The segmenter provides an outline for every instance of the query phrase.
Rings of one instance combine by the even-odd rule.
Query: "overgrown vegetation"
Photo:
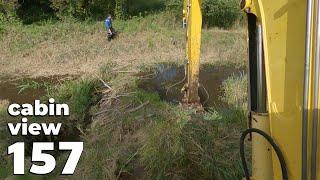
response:
[[[247,109],[247,104],[248,100],[247,98],[248,96],[247,91],[248,93],[247,88],[248,80],[247,75],[243,74],[239,75],[241,76],[236,76],[234,75],[230,77],[223,83],[222,88],[224,92],[224,96],[221,97],[222,100],[226,102],[231,106],[239,109],[243,109],[243,110]]]
[[[96,90],[97,82],[93,80],[83,79],[84,80],[72,81],[67,81],[62,84],[55,87],[49,92],[47,96],[55,99],[57,102],[61,102],[69,104],[70,109],[70,113],[74,116],[74,120],[79,120],[77,121],[83,122],[88,114],[89,109],[91,105],[92,105],[97,101],[94,95],[94,93]]]
[[[171,0],[167,1],[163,0],[151,0],[153,1],[145,0],[93,0],[89,1],[85,0],[78,1],[70,0],[47,0],[39,1],[35,0],[27,1],[17,1],[19,0],[10,1],[0,0],[0,21],[11,20],[14,18],[22,20],[23,23],[28,24],[45,20],[54,19],[64,20],[70,18],[75,18],[81,20],[91,19],[96,20],[102,20],[109,14],[113,14],[118,19],[130,19],[137,16],[143,16],[164,11],[169,14],[174,14],[170,17],[180,17],[171,19],[177,22],[181,22],[183,0]],[[226,28],[232,27],[237,21],[241,19],[241,14],[239,9],[237,0],[204,0],[202,3],[204,19],[204,24],[208,27],[216,26]]]
[[[98,112],[91,126],[83,137],[86,142],[87,148],[81,161],[76,176],[86,179],[118,179],[124,179],[132,177],[140,179],[234,179],[240,179],[242,175],[239,161],[238,148],[238,136],[241,130],[245,126],[246,114],[245,110],[236,108],[244,101],[237,99],[232,99],[232,105],[228,110],[211,108],[208,112],[200,113],[177,106],[161,100],[158,94],[146,92],[136,88],[135,77],[128,78],[119,74],[109,81],[111,85],[115,82],[123,82],[120,86],[115,84],[112,91],[108,90],[100,102],[98,109],[104,109],[104,111]],[[237,85],[235,81],[226,80],[226,83],[238,91],[246,92],[246,87]],[[226,96],[232,96],[230,89],[224,87]]]
[[[61,138],[71,137],[80,130],[81,138],[85,143],[85,150],[80,161],[74,178],[81,179],[124,179],[132,177],[141,179],[240,179],[243,175],[239,164],[238,145],[238,136],[241,130],[245,125],[246,115],[245,110],[238,107],[244,107],[245,101],[241,98],[233,98],[235,93],[245,98],[245,94],[237,93],[246,91],[245,80],[238,81],[234,79],[245,79],[245,75],[238,77],[232,76],[223,83],[222,88],[225,92],[223,100],[230,104],[229,109],[211,108],[206,112],[198,113],[193,109],[188,109],[162,101],[158,94],[143,91],[136,86],[137,79],[146,77],[125,76],[120,73],[114,73],[114,64],[104,64],[101,68],[101,79],[84,79],[63,81],[57,84],[51,84],[46,97],[54,97],[58,102],[69,103],[73,116],[66,118],[57,118],[53,122],[64,122],[62,136],[57,139],[46,139],[50,141],[57,141]],[[57,177],[68,154],[56,154],[58,169],[50,177]],[[3,178],[10,175],[11,159],[2,156],[7,168],[3,170]],[[1,108],[0,115],[7,118],[5,110],[7,102],[3,102]],[[9,141],[1,143],[1,151],[8,142],[13,142]],[[7,132],[1,131],[0,136],[6,136]],[[22,86],[32,88],[43,87],[38,86]],[[41,119],[41,121],[52,121],[52,119]],[[2,119],[3,127],[7,121]],[[105,86],[106,81],[112,88]]]
[[[237,0],[204,0],[203,5],[204,20],[205,24],[209,27],[216,26],[225,28],[229,28],[233,26],[237,21],[241,21],[242,19],[241,15],[242,17],[241,11],[239,11],[239,1]]]
[[[239,179],[243,176],[239,164],[238,145],[238,136],[241,130],[245,126],[246,114],[244,110],[237,107],[243,107],[246,89],[244,75],[239,77],[232,76],[223,83],[224,96],[223,100],[230,104],[229,109],[211,108],[207,112],[199,113],[192,109],[188,109],[162,101],[158,94],[145,92],[137,87],[137,79],[145,77],[128,76],[114,70],[117,66],[107,63],[100,68],[100,80],[88,78],[61,82],[48,88],[48,97],[54,97],[58,102],[69,103],[73,116],[63,120],[59,118],[54,121],[64,122],[63,138],[73,136],[74,131],[80,131],[81,138],[85,143],[85,149],[74,176],[68,178],[83,179],[124,179],[132,177],[140,179],[231,179]],[[50,176],[56,179],[59,175],[59,171],[66,159],[67,154],[56,154],[59,169]],[[3,169],[3,177],[9,176],[11,161],[7,158],[5,162],[7,169]],[[33,83],[27,82],[23,88],[31,88],[44,87]],[[232,98],[236,95],[242,98]],[[0,146],[1,150],[7,146]],[[52,139],[56,142],[60,139]],[[149,66],[143,69],[150,69]],[[6,136],[2,131],[1,135]],[[101,92],[103,96],[99,96]]]
[[[229,138],[230,132],[222,129],[222,124],[226,128],[237,130],[237,127],[231,125],[237,124],[237,119],[233,119],[232,123],[228,124],[222,116],[220,120],[215,118],[210,120],[211,121],[204,120],[202,116],[198,117],[191,117],[195,115],[192,113],[185,117],[190,119],[184,122],[179,120],[184,117],[177,116],[177,120],[167,120],[155,123],[147,134],[145,147],[142,153],[142,159],[145,164],[150,179],[231,179],[241,179],[241,171],[238,163],[238,157],[236,152],[237,142],[235,138]],[[223,141],[228,141],[228,143],[223,143]]]
[[[165,13],[161,13],[156,15],[149,15],[145,17],[138,17],[124,21],[115,20],[114,25],[120,33],[116,41],[109,43],[106,42],[105,33],[102,22],[93,22],[89,21],[81,22],[70,20],[61,22],[47,21],[40,24],[24,25],[20,24],[12,25],[5,24],[3,32],[0,36],[1,40],[0,45],[2,48],[0,52],[0,60],[4,66],[0,66],[2,74],[21,73],[34,76],[45,76],[49,74],[59,75],[96,74],[99,69],[101,64],[108,62],[115,64],[125,70],[127,65],[132,65],[131,69],[135,71],[139,65],[143,64],[148,65],[158,62],[174,62],[183,63],[185,44],[185,37],[184,30],[179,26],[165,16],[172,16]],[[238,29],[230,31],[215,29],[203,30],[201,59],[203,63],[215,64],[213,63],[229,64],[239,66],[245,66],[244,60],[246,57],[246,35],[244,29]]]

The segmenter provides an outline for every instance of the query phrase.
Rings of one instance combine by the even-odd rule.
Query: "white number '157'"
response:
[[[56,167],[56,162],[55,158],[51,155],[44,152],[45,151],[54,151],[54,142],[33,142],[32,156],[31,158],[32,162],[41,162],[44,164],[42,165],[31,164],[30,172],[34,174],[43,175],[51,173]],[[75,170],[82,153],[83,149],[83,142],[59,142],[59,150],[65,151],[71,151],[71,152],[62,172],[63,175],[72,175]],[[25,162],[25,144],[22,142],[18,142],[8,147],[8,155],[13,154],[14,164],[14,175],[24,175],[25,171],[24,160]]]

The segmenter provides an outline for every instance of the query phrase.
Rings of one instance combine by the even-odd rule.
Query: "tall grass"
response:
[[[234,119],[231,121],[227,121],[225,114],[221,114],[214,119],[206,120],[201,116],[195,116],[195,114],[189,114],[189,121],[180,121],[182,117],[177,117],[176,121],[167,119],[154,124],[148,129],[144,147],[142,153],[142,162],[145,164],[147,173],[149,179],[237,179],[241,178],[241,170],[239,165],[238,152],[238,141],[237,134],[243,126],[244,116],[239,119]]]
[[[149,127],[146,135],[145,144],[142,154],[142,161],[145,165],[149,179],[241,179],[242,172],[239,160],[238,148],[238,136],[242,128],[245,128],[246,115],[245,106],[247,97],[246,88],[246,75],[237,76],[233,75],[224,82],[222,86],[224,93],[222,100],[226,101],[231,107],[227,109],[215,109],[213,108],[201,115],[194,112],[175,108],[175,116],[171,116],[162,121],[153,124]]]
[[[242,74],[238,76],[234,75],[230,77],[225,81],[223,83],[222,88],[224,92],[224,94],[221,98],[223,101],[227,103],[232,107],[243,109],[247,109],[247,104],[248,98],[247,100],[248,94],[247,86],[248,82],[247,76],[246,74]]]
[[[22,80],[17,87],[19,90],[18,94],[19,93],[20,93],[26,90],[31,89],[35,89],[33,90],[40,89],[44,89],[48,91],[49,91],[51,87],[52,89],[52,84],[50,82],[46,82],[42,81],[43,82],[38,82],[34,80],[26,79],[27,80]]]
[[[95,32],[99,29],[99,26],[94,25],[90,22],[79,22],[69,19],[70,20],[58,22],[54,20],[43,21],[37,24],[25,25],[18,23],[11,25],[6,25],[2,37],[5,41],[9,47],[7,47],[12,53],[16,53],[23,52],[26,50],[32,50],[39,47],[40,44],[44,42],[51,42],[59,40],[67,41],[80,35]]]
[[[68,104],[70,107],[70,114],[76,118],[76,120],[83,121],[88,113],[88,111],[90,107],[95,101],[94,91],[97,86],[97,81],[92,80],[88,79],[81,79],[83,80],[71,81],[67,81],[59,85],[52,89],[52,91],[48,93],[48,97],[50,97],[54,98],[57,102],[64,103]]]
[[[9,74],[18,73],[26,75],[38,76],[76,74],[87,75],[98,74],[101,64],[108,63],[113,63],[125,69],[137,69],[142,64],[149,66],[155,63],[164,62],[177,62],[182,64],[185,57],[185,32],[179,25],[172,20],[173,15],[169,13],[159,13],[144,17],[137,16],[125,21],[121,20],[115,20],[114,25],[119,34],[118,38],[111,42],[107,43],[103,22],[87,21],[82,22],[72,19],[61,21],[50,20],[31,25],[13,24],[5,24],[4,31],[0,36],[1,40],[0,61],[6,65],[1,71],[4,74]],[[205,29],[203,32],[201,62],[212,64],[219,62],[224,63],[236,64],[243,67],[246,56],[246,38],[245,31],[239,30],[226,31],[218,29]]]

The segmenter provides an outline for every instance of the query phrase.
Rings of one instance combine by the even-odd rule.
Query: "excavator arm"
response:
[[[196,106],[200,106],[200,100],[198,92],[199,82],[200,60],[201,37],[202,25],[201,1],[202,0],[184,0],[183,20],[183,24],[186,28],[186,41],[187,39],[186,48],[186,71],[187,83],[184,88],[185,92],[185,97],[184,101],[187,105]]]

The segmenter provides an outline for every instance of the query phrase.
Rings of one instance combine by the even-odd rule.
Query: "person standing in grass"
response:
[[[112,15],[111,17],[110,13],[105,21],[105,27],[107,31],[108,39],[109,41],[114,38],[116,34],[114,29],[112,25]]]

